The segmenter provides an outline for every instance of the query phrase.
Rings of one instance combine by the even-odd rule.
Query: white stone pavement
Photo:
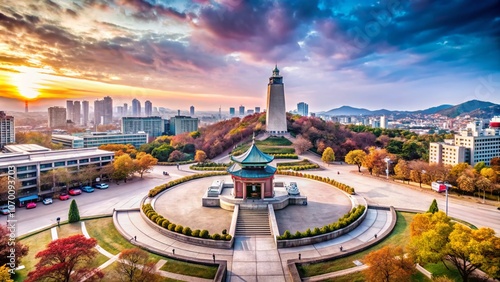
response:
[[[329,241],[301,247],[277,249],[272,237],[260,237],[256,236],[246,237],[236,237],[233,249],[218,249],[186,244],[164,236],[144,221],[137,210],[127,211],[116,211],[117,222],[126,233],[126,237],[137,236],[137,242],[170,253],[175,249],[175,254],[184,256],[211,260],[214,253],[217,260],[226,260],[228,264],[228,281],[289,281],[289,271],[287,265],[287,259],[297,259],[300,253],[303,259],[339,253],[341,245],[345,251],[375,239],[373,235],[382,233],[389,228],[393,217],[390,211],[382,210],[368,209],[366,218],[361,225],[351,232]]]

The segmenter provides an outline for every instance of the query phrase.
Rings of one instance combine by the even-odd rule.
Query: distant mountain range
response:
[[[454,106],[446,104],[422,110],[414,111],[392,111],[384,109],[376,110],[373,111],[362,108],[356,108],[348,106],[344,106],[324,112],[316,113],[320,115],[338,116],[347,115],[364,115],[368,116],[373,115],[394,115],[398,116],[422,114],[426,115],[433,114],[438,114],[452,118],[459,116],[468,115],[475,117],[490,117],[493,115],[500,115],[500,105],[489,102],[475,100],[471,100]]]

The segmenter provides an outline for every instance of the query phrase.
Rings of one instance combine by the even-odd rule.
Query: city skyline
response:
[[[455,1],[447,4],[430,2],[367,2],[359,4],[306,1],[281,2],[224,0],[218,1],[156,1],[152,4],[144,0],[116,1],[50,1],[41,2],[36,10],[30,1],[6,1],[0,8],[0,34],[3,44],[0,48],[0,102],[4,109],[24,111],[24,100],[29,99],[30,111],[42,111],[53,106],[64,106],[66,100],[94,100],[110,95],[116,105],[131,102],[134,98],[172,109],[188,109],[192,105],[202,111],[233,107],[240,105],[264,107],[267,79],[276,62],[283,76],[287,95],[286,110],[292,110],[300,102],[306,102],[314,112],[325,111],[345,105],[370,109],[418,110],[442,104],[456,104],[475,99],[500,104],[500,77],[497,22],[493,0],[472,4],[467,1]]]

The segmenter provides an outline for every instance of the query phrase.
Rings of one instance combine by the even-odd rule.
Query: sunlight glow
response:
[[[40,84],[43,78],[41,73],[39,69],[26,67],[18,68],[19,73],[12,74],[11,78],[14,86],[16,86],[18,90],[19,94],[28,99],[32,99],[38,97],[40,94]]]

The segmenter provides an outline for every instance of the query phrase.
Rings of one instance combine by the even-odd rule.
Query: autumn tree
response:
[[[370,173],[371,174],[376,173],[374,174],[378,175],[384,171],[385,171],[387,165],[384,159],[388,156],[387,151],[384,149],[379,149],[374,147],[370,147],[369,152],[364,159],[363,166],[367,168]]]
[[[105,144],[99,146],[99,149],[108,151],[112,151],[115,152],[116,157],[120,156],[124,154],[128,154],[133,158],[136,156],[137,152],[136,148],[133,145],[129,144]]]
[[[293,143],[293,147],[294,147],[297,154],[300,155],[313,147],[311,141],[310,141],[302,136],[303,135],[299,135],[294,141]]]
[[[99,173],[94,165],[90,165],[79,169],[81,170],[78,171],[78,177],[81,183],[88,183],[88,185],[91,185],[94,179],[98,177]]]
[[[364,261],[369,267],[364,272],[367,281],[379,282],[404,281],[410,281],[410,277],[415,271],[413,259],[409,256],[405,255],[404,251],[401,247],[389,246],[385,246],[379,250],[370,253],[365,257]]]
[[[408,163],[408,162],[403,159],[399,159],[396,165],[394,166],[395,178],[398,179],[402,180],[404,184],[405,179],[407,181],[411,180],[410,179],[410,169]]]
[[[78,207],[75,200],[73,199],[71,202],[68,214],[68,222],[71,223],[80,221],[80,216]]]
[[[98,171],[98,175],[100,178],[107,177],[112,177],[115,171],[115,168],[113,163],[110,163],[105,165],[99,170]]]
[[[6,225],[0,225],[0,266],[7,264],[7,266],[15,268],[19,266],[21,258],[27,255],[29,250],[27,246],[17,241],[13,247],[11,242],[9,240],[11,232]],[[11,253],[11,248],[15,248],[14,265],[10,265],[11,261],[9,256]]]
[[[488,179],[493,183],[496,183],[498,178],[498,176],[494,169],[490,168],[483,168],[480,172],[481,176],[482,176]]]
[[[420,160],[409,161],[409,168],[411,169],[410,174],[410,179],[415,182],[419,183],[420,188],[423,181],[424,183],[425,177],[425,173],[427,172],[428,168],[428,163]]]
[[[0,201],[7,201],[8,199],[9,186],[13,186],[9,188],[15,187],[13,189],[17,192],[21,185],[20,181],[15,177],[10,179],[7,175],[0,177]]]
[[[327,147],[323,152],[321,159],[323,162],[329,164],[329,163],[334,161],[335,159],[335,155],[333,149],[331,147]]]
[[[46,249],[36,254],[35,258],[40,260],[35,266],[35,270],[29,272],[26,282],[47,281],[62,281],[66,282],[75,281],[79,281],[84,277],[88,277],[87,281],[96,280],[103,277],[102,272],[95,268],[88,267],[96,256],[97,252],[95,248],[97,244],[97,240],[93,238],[85,238],[83,235],[79,234],[68,237],[55,240],[49,243]]]
[[[500,255],[500,238],[496,237],[494,231],[489,228],[481,228],[477,230],[473,230],[461,224],[451,222],[450,218],[440,211],[433,214],[429,213],[416,215],[413,220],[410,226],[410,242],[408,247],[411,253],[419,263],[435,263],[440,261],[449,260],[457,269],[462,277],[463,281],[467,281],[473,271],[480,268],[492,277],[496,278],[500,277]]]
[[[175,150],[171,152],[169,158],[168,157],[168,162],[175,162],[182,161],[184,159],[184,155],[181,151],[177,150]]]
[[[366,153],[362,150],[352,150],[354,151],[350,151],[345,157],[345,162],[348,164],[353,164],[358,166],[358,172],[361,172],[360,169],[363,164],[366,157]]]
[[[126,282],[150,282],[162,281],[161,276],[157,275],[155,268],[155,262],[150,261],[148,253],[142,250],[137,248],[127,249],[122,251],[119,256],[118,265],[115,270],[120,277],[120,280]]]
[[[478,179],[478,174],[475,169],[471,168],[466,168],[462,173],[457,179],[458,188],[462,191],[471,193],[475,191],[476,187],[476,183]]]
[[[131,157],[127,154],[125,154],[115,158],[113,165],[114,168],[113,177],[116,180],[125,180],[131,176],[136,170],[135,164]]]
[[[139,152],[136,157],[135,164],[136,171],[139,173],[141,178],[142,178],[144,173],[149,172],[151,171],[152,167],[158,163],[158,159],[155,158],[149,154],[147,154],[143,152]]]
[[[206,153],[202,150],[196,150],[196,152],[194,160],[199,163],[204,163],[207,158],[207,157]]]
[[[468,169],[473,168],[467,163],[458,163],[451,168],[450,173],[451,183],[457,184],[457,179],[463,174],[466,169]]]
[[[474,165],[474,169],[475,169],[477,173],[480,173],[483,168],[486,168],[486,166],[485,162],[481,161],[482,162],[479,162]]]
[[[9,272],[10,268],[6,265],[2,265],[1,267],[0,265],[0,281],[5,282],[13,282],[15,281],[11,279],[11,274]]]

